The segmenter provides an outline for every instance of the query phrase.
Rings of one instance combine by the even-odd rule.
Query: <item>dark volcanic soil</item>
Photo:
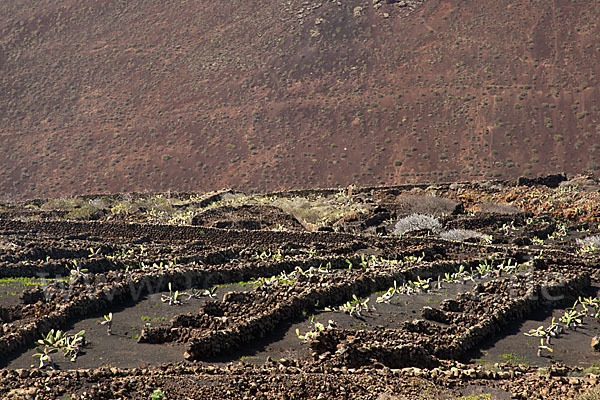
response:
[[[584,191],[556,177],[530,180],[351,189],[343,192],[314,191],[235,195],[235,206],[220,194],[175,193],[170,195],[140,194],[78,198],[56,202],[35,201],[6,203],[0,221],[0,399],[111,399],[116,398],[311,399],[570,399],[598,388],[600,353],[589,345],[600,330],[599,274],[596,261],[600,250],[598,184],[591,176]],[[85,339],[74,362],[65,357],[66,339],[37,343],[53,329],[71,335],[85,329]],[[524,335],[537,327],[549,333],[553,318],[562,328],[538,357],[540,338]],[[109,312],[113,314],[112,335],[100,323]],[[50,357],[41,369],[35,354],[45,351]],[[568,328],[566,314],[577,313],[580,320]],[[36,209],[47,211],[35,217]]]

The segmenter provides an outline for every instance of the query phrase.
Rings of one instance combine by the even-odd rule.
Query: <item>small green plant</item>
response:
[[[431,278],[423,279],[421,277],[417,277],[417,281],[408,281],[409,285],[416,289],[417,291],[426,292],[430,290],[431,288]]]
[[[306,253],[309,258],[314,258],[319,256],[319,253],[314,249],[310,249],[306,250]]]
[[[507,260],[503,260],[501,264],[499,265],[498,266],[498,270],[501,272],[505,272],[509,274],[511,274],[515,273],[519,270],[519,266],[516,261],[512,260],[513,259],[509,259]]]
[[[539,337],[542,341],[541,345],[538,348],[538,355],[541,356],[543,350],[547,350],[551,352],[553,350],[544,345],[550,345],[553,338],[557,338],[566,331],[565,330],[564,326],[556,321],[556,317],[553,317],[551,323],[548,327],[540,326],[536,329],[530,329],[528,333],[525,333],[526,336],[535,337]],[[565,311],[565,313],[559,320],[567,325],[568,328],[570,323],[573,330],[576,324],[582,323],[582,318],[586,312],[577,312],[575,308],[579,302],[588,300],[580,297],[575,303],[573,307]]]
[[[345,259],[345,261],[348,266],[348,270],[352,270],[353,268],[353,264],[349,259]]]
[[[275,253],[273,253],[269,250],[264,250],[259,253],[254,255],[253,254],[253,258],[260,260],[266,260],[270,259],[274,261],[280,261],[283,257],[283,253],[282,255],[281,250],[279,250]]]
[[[102,325],[106,325],[107,329],[107,335],[112,335],[112,329],[113,315],[111,311],[109,314],[103,316],[104,320],[101,322],[99,323]]]
[[[125,268],[125,272],[128,273],[133,270],[136,269],[137,269],[137,267],[130,265],[126,265]]]
[[[514,224],[514,221],[509,222],[511,223],[504,223],[500,229],[507,235],[512,231],[518,230],[517,229]]]
[[[522,364],[524,360],[523,361],[523,357],[515,353],[504,353],[500,355],[502,359],[513,364]]]
[[[360,264],[359,264],[361,268],[366,269],[369,267],[369,258],[364,254],[360,254],[360,260],[361,258]],[[374,259],[374,256],[373,257]]]
[[[544,338],[541,338],[540,340],[540,344],[538,347],[537,356],[542,358],[543,350],[546,350],[550,352],[553,352],[553,349],[546,345],[545,346]]]
[[[528,333],[525,333],[526,336],[535,337],[545,338],[547,339],[547,343],[550,344],[550,339],[549,334],[546,329],[545,330],[543,326],[540,326],[536,329],[530,329]]]
[[[560,324],[556,322],[556,318],[554,317],[553,316],[551,324],[546,330],[548,334],[547,340],[549,345],[550,343],[551,338],[556,338],[560,335],[564,333],[564,327]]]
[[[254,281],[250,283],[261,286],[270,285],[276,286],[277,285],[290,285],[294,283],[300,277],[311,277],[317,274],[323,274],[331,272],[330,268],[331,264],[329,263],[325,266],[321,266],[317,268],[311,267],[306,270],[296,266],[295,270],[289,273],[283,272],[281,274],[270,277],[260,277]]]
[[[270,252],[266,253],[268,252],[265,250],[264,250],[257,254],[255,254],[254,253],[253,258],[261,260],[265,260],[265,259],[269,258],[270,254]]]
[[[106,255],[107,260],[108,259],[117,259],[130,257],[134,255],[134,250],[132,249],[123,249],[119,252],[116,252],[112,254]],[[143,252],[143,247],[142,249],[142,254]]]
[[[88,258],[92,258],[100,255],[101,248],[99,248],[95,250],[93,248],[89,248],[90,254],[89,253]]]
[[[321,323],[315,320],[313,315],[310,320],[312,326],[311,330],[305,333],[304,335],[300,334],[300,330],[296,328],[297,337],[301,340],[307,341],[313,338],[320,332],[327,328]],[[331,329],[335,327],[335,322],[329,319],[327,329]]]
[[[64,331],[51,329],[47,334],[36,342],[36,345],[43,346],[59,348],[64,337]]]
[[[281,260],[284,257],[279,249],[277,252],[271,255],[272,260],[277,261]]]
[[[314,325],[313,329],[307,332],[303,335],[301,335],[299,329],[296,329],[296,333],[298,338],[301,340],[307,341],[310,339],[314,338],[317,334],[319,332],[323,330],[324,330],[324,325],[318,322],[317,321]]]
[[[57,348],[46,346],[42,348],[37,347],[37,353],[32,356],[35,357],[39,357],[40,361],[39,368],[42,369],[49,365],[51,369],[55,369],[54,361],[53,360],[51,354],[58,352]]]
[[[347,302],[341,306],[340,306],[339,310],[350,315],[358,318],[362,317],[363,311],[366,312],[369,310],[368,303],[370,299],[366,298],[367,299],[361,301],[354,293],[353,295],[353,300]]]
[[[150,394],[150,399],[155,400],[161,400],[166,399],[166,395],[163,391],[159,389],[155,389],[151,395]]]
[[[458,273],[444,273],[444,276],[441,281],[444,282],[448,283],[452,283],[458,281],[460,277]]]
[[[491,262],[488,261],[490,260],[485,260],[484,262],[480,263],[479,264],[476,268],[477,272],[481,278],[485,278],[488,274],[492,272],[493,268],[493,266]]]
[[[75,362],[77,358],[80,353],[81,347],[85,346],[85,330],[81,330],[81,331],[73,335],[68,335],[64,337],[63,342],[62,350],[65,357],[69,357],[71,362]]]
[[[595,298],[591,297],[585,298],[580,297],[578,300],[584,307],[584,309],[588,314],[589,312],[589,316],[598,319],[600,316],[600,298]]]
[[[557,228],[552,234],[548,236],[548,239],[554,240],[558,240],[567,236],[567,227],[565,223],[557,223]]]
[[[583,323],[582,318],[587,314],[583,312],[579,312],[573,308],[565,310],[564,315],[558,320],[563,323],[564,323],[568,330],[569,329],[576,330],[577,327]]]
[[[81,277],[85,278],[87,275],[88,270],[86,269],[82,269],[79,264],[77,260],[73,260],[72,262],[74,266],[74,268],[70,270],[71,281],[72,280],[74,281]]]
[[[384,294],[376,299],[376,303],[389,303],[392,298],[398,293],[398,287],[397,282],[398,281],[394,280],[394,285],[387,290]]]
[[[409,255],[411,256],[405,256],[402,260],[403,263],[413,263],[413,264],[422,262],[424,260],[425,256],[424,252],[420,255],[422,256]]]
[[[544,240],[536,236],[532,238],[532,242],[534,245],[543,246],[544,244]]]
[[[171,282],[169,282],[168,287],[169,291],[169,295],[162,295],[161,297],[161,301],[169,304],[170,305],[181,305],[182,303],[180,299],[180,298],[182,294],[177,291],[173,292],[172,290],[172,286]]]
[[[189,300],[192,298],[198,299],[204,297],[214,298],[218,287],[214,286],[208,289],[192,289],[188,292],[183,292],[182,295],[187,295]]]
[[[40,358],[40,364],[39,369],[49,365],[54,369],[54,363],[52,358],[50,355],[62,350],[65,357],[69,357],[71,362],[75,362],[79,354],[81,349],[85,344],[85,329],[73,335],[70,335],[60,330],[51,329],[47,334],[40,339],[36,341],[37,353],[32,356]]]
[[[368,303],[370,299],[368,298],[363,299],[365,300],[361,300],[354,294],[353,293],[353,298],[352,303],[357,305],[358,306],[362,309],[368,310]]]

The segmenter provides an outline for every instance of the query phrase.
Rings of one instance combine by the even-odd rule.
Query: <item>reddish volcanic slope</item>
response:
[[[3,0],[0,4],[0,186],[3,196],[38,197],[105,191],[218,189],[227,186],[259,189],[389,183],[504,177],[560,171],[573,172],[600,169],[600,26],[600,2],[585,0],[412,0],[393,3],[352,0],[329,1],[85,0]]]

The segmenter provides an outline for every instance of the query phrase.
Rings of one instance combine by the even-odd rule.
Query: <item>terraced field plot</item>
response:
[[[481,394],[498,398],[570,398],[594,386],[600,355],[589,346],[598,332],[598,217],[593,208],[579,210],[579,215],[565,217],[561,208],[540,203],[531,211],[531,194],[540,193],[556,205],[585,196],[592,199],[599,191],[554,185],[542,180],[519,186],[512,182],[303,191],[249,195],[241,193],[111,196],[65,199],[52,207],[41,201],[5,204],[0,222],[0,317],[3,323],[0,340],[2,397],[145,398],[150,396],[228,398],[453,398]],[[496,193],[515,193],[513,202],[493,202]],[[40,377],[57,384],[36,384]]]

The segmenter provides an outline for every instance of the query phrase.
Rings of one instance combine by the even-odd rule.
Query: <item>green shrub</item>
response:
[[[69,219],[84,220],[90,220],[97,219],[100,215],[99,208],[90,204],[85,204],[81,206],[72,210],[65,215],[65,218]]]
[[[80,198],[61,198],[57,199],[53,199],[49,200],[41,206],[42,209],[47,210],[51,210],[66,211],[65,217],[66,219],[87,220],[95,219],[99,218],[102,214],[101,210],[102,208],[98,203]]]

